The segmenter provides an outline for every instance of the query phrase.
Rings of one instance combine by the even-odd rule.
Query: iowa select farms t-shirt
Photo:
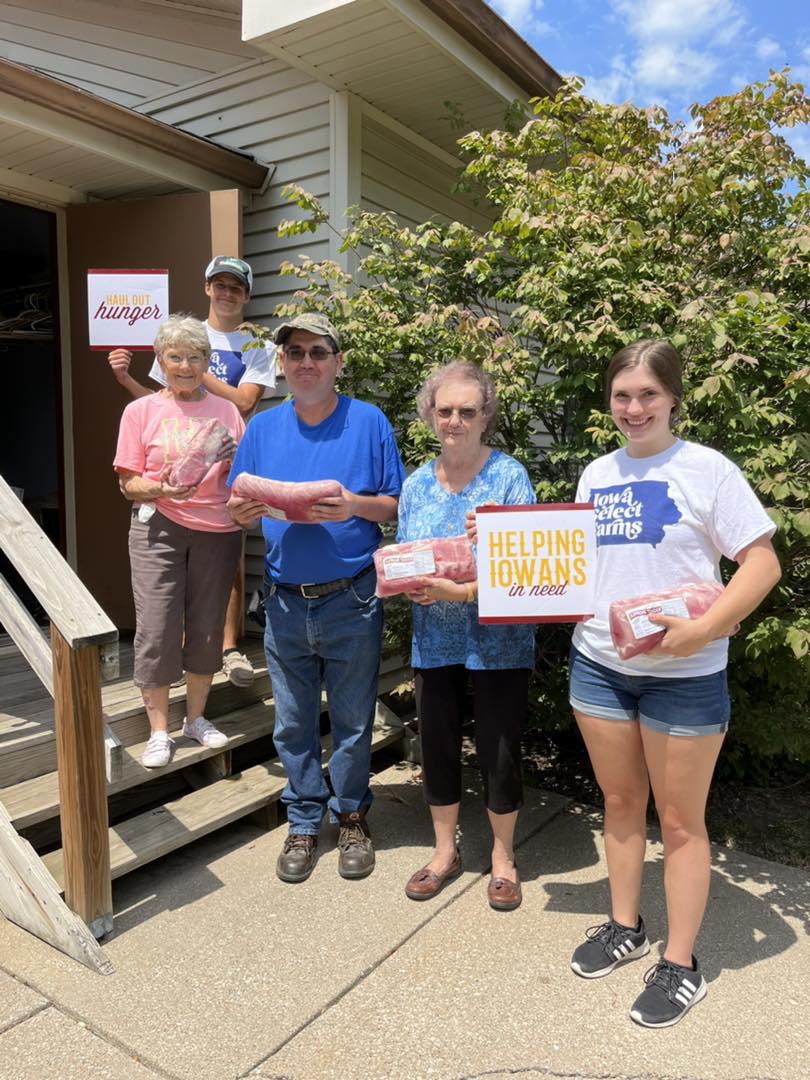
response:
[[[211,355],[209,369],[211,375],[233,387],[238,387],[242,382],[260,385],[269,390],[275,387],[275,366],[274,353],[262,348],[245,348],[252,339],[250,333],[238,331],[225,332],[214,329],[205,321],[205,326],[211,346]],[[164,386],[167,384],[156,358],[149,373],[150,378]]]
[[[659,455],[634,459],[623,449],[596,460],[584,470],[577,489],[576,502],[594,502],[597,534],[596,617],[577,625],[572,642],[581,653],[606,667],[626,673],[667,677],[695,677],[724,669],[727,659],[727,638],[715,640],[695,656],[683,659],[649,652],[622,663],[612,644],[608,620],[609,603],[700,581],[720,581],[719,563],[721,555],[731,559],[759,537],[773,535],[775,527],[737,466],[713,449],[680,440]]]

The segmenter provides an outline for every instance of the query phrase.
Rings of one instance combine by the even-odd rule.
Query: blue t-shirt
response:
[[[526,624],[479,624],[477,604],[438,602],[428,606],[413,604],[412,666],[422,668],[462,665],[471,670],[534,668],[534,626]],[[465,512],[488,502],[500,505],[523,505],[534,503],[533,491],[524,466],[496,449],[490,455],[481,470],[460,493],[450,493],[437,482],[433,461],[421,467],[405,480],[399,504],[399,524],[397,538],[399,542],[464,534]]]
[[[228,484],[242,471],[283,482],[301,482],[334,479],[353,494],[398,496],[405,476],[391,426],[380,410],[369,404],[340,395],[335,409],[325,420],[311,427],[297,417],[292,400],[252,418],[237,449]],[[293,524],[265,517],[261,521],[267,548],[265,564],[269,580],[289,584],[322,583],[353,576],[369,564],[382,536],[377,524],[355,516],[344,522],[317,524]]]

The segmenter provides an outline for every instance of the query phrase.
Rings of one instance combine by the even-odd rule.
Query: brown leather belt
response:
[[[348,588],[371,571],[374,567],[373,562],[353,577],[337,579],[330,582],[322,583],[287,584],[288,583],[275,582],[278,588],[296,593],[306,599],[316,599]]]

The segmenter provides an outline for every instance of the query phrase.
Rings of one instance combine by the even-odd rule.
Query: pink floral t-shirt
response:
[[[183,402],[159,392],[135,399],[123,410],[113,468],[132,472],[159,483],[161,472],[176,461],[202,422],[212,418],[220,420],[238,443],[244,431],[244,422],[233,403],[208,393],[198,402]],[[220,462],[211,468],[190,499],[177,501],[167,498],[156,499],[153,504],[166,518],[184,527],[200,531],[223,532],[238,531],[240,527],[233,522],[226,507],[229,495],[225,482],[229,469],[228,463]]]

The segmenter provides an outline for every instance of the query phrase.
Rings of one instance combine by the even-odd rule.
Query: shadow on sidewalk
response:
[[[164,912],[177,911],[224,888],[214,864],[226,855],[256,847],[255,876],[275,887],[275,860],[287,831],[281,814],[278,828],[268,832],[243,819],[207,835],[137,870],[114,883],[115,937],[128,932]],[[372,879],[376,893],[390,863],[386,853],[414,848],[413,871],[423,864],[433,844],[429,810],[423,799],[422,788],[410,765],[395,765],[386,772],[387,782],[371,781],[375,801],[368,816],[378,863]],[[465,770],[460,823],[460,838],[465,870],[483,874],[490,865],[491,835],[484,809],[479,778],[470,770]],[[555,815],[563,800],[556,796],[535,791],[527,792],[527,804],[518,821],[517,841],[525,840]],[[325,816],[319,838],[319,863],[334,853],[339,831]],[[273,903],[292,904],[303,898],[306,882],[299,886],[284,886],[282,894],[274,895]],[[403,882],[384,881],[399,896]],[[233,903],[239,904],[238,890]]]
[[[697,944],[702,968],[710,981],[723,971],[741,969],[775,956],[796,944],[798,936],[786,917],[802,920],[806,927],[810,916],[810,890],[804,873],[727,849],[714,847],[709,902]],[[547,912],[594,914],[594,924],[603,921],[609,911],[609,889],[606,875],[589,882],[552,880],[558,875],[572,874],[595,863],[599,858],[594,838],[601,830],[601,813],[577,808],[563,815],[565,843],[555,842],[544,849],[544,834],[529,842],[523,861],[525,875],[541,877],[548,899]],[[644,873],[641,906],[651,943],[662,942],[666,932],[666,912],[663,885],[663,855],[649,853]],[[657,842],[658,836],[651,831],[650,839]],[[578,941],[570,943],[572,951]]]

